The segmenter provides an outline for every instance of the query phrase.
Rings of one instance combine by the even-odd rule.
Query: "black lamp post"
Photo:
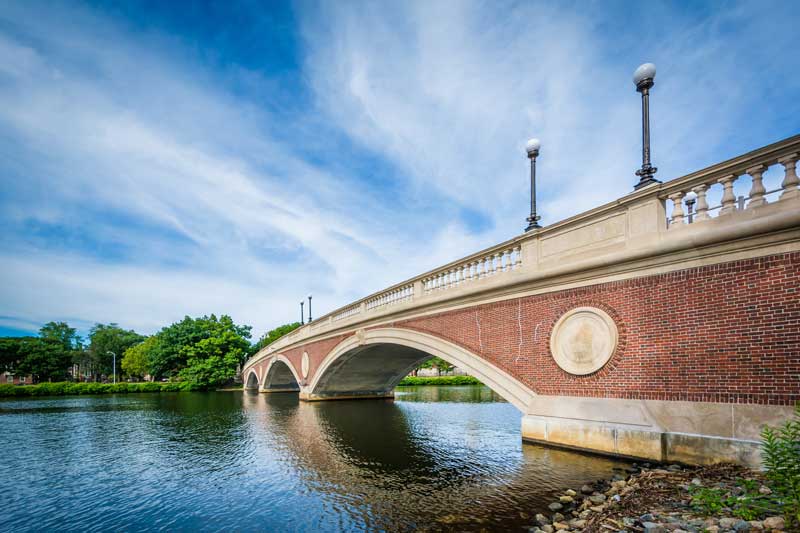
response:
[[[302,301],[300,302],[301,314],[301,325],[305,324],[304,323],[304,301]]]
[[[635,174],[641,178],[634,188],[636,190],[649,185],[660,182],[653,177],[658,168],[651,166],[650,153],[649,103],[649,91],[653,87],[656,68],[654,64],[650,63],[645,63],[638,67],[634,73],[633,80],[636,86],[636,90],[642,94],[642,166]]]
[[[309,323],[312,322],[312,318],[311,303],[312,297],[310,294],[308,297],[308,303],[309,307],[308,310],[309,314],[308,317],[308,321]]]
[[[529,223],[525,230],[527,232],[541,227],[538,222],[541,217],[537,215],[536,210],[536,159],[538,156],[541,143],[538,139],[530,139],[526,145],[527,154],[530,161],[531,199],[531,209],[530,216],[526,219]]]

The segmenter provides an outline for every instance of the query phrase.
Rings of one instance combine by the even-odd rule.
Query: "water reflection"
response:
[[[396,401],[349,401],[300,403],[296,394],[186,393],[0,401],[1,444],[6,468],[17,475],[0,477],[6,517],[4,530],[146,530],[150,529],[280,531],[433,531],[512,530],[530,524],[532,515],[545,508],[557,490],[609,475],[617,461],[522,444],[519,437],[520,415],[512,405],[500,402],[484,387],[422,388],[399,391]]]

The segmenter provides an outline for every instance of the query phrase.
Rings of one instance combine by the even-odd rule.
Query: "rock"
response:
[[[642,522],[651,522],[655,519],[653,515],[649,513],[640,516],[639,519]]]
[[[599,513],[605,510],[605,505],[597,505],[599,506],[594,506],[590,507],[590,510],[595,511],[593,512]]]
[[[635,525],[636,521],[635,519],[628,517],[623,517],[622,520],[623,524],[628,527]]]
[[[563,505],[559,502],[555,502],[550,504],[549,503],[548,508],[552,511],[558,511],[562,509],[563,509]]]
[[[725,517],[727,518],[722,518],[719,520],[719,524],[720,528],[725,529],[733,529],[734,524],[737,522],[737,519],[731,518]]]
[[[572,497],[572,496],[565,495],[560,497],[559,500],[562,503],[570,503],[574,502],[574,499]]]
[[[540,513],[539,513],[535,515],[535,521],[541,525],[548,524],[550,523],[550,520],[544,515]]]
[[[763,485],[759,487],[759,493],[763,495],[768,495],[772,494],[772,490],[768,487]]]
[[[674,471],[678,471],[682,470],[682,467],[680,465],[676,464],[673,464],[668,466],[668,470]]]
[[[602,494],[595,494],[587,498],[593,503],[598,504],[602,503],[606,500],[606,496]]]
[[[578,516],[580,519],[586,519],[591,515],[591,511],[587,509],[587,510],[582,511]]]
[[[565,491],[565,493],[566,495],[571,496],[573,497],[577,495],[576,491],[572,490],[573,489],[569,489]]]
[[[581,529],[585,526],[587,522],[586,520],[579,519],[577,520],[573,520],[569,522],[569,524],[572,528],[577,529]]]
[[[705,531],[709,533],[718,533],[720,529],[718,525],[712,525],[705,528]]]
[[[565,529],[561,530],[558,530],[557,533],[569,533],[569,531]]]
[[[552,533],[556,530],[555,529],[552,525],[548,524],[546,524],[541,526],[541,531],[543,531],[545,533]]]
[[[554,528],[559,531],[562,530],[569,530],[570,528],[568,524],[559,522],[554,522],[552,526]]]
[[[588,484],[584,484],[580,489],[581,493],[588,495],[593,493],[594,489],[590,486]]]
[[[612,478],[612,480],[617,481],[621,481],[625,479],[625,477],[619,474],[615,474]]]
[[[563,514],[559,513],[555,513],[553,516],[553,522],[560,522],[564,520],[565,518],[565,516]]]
[[[649,522],[642,522],[642,526],[644,529],[645,533],[666,533],[667,529],[663,525],[659,523]]]
[[[741,533],[749,532],[751,528],[751,526],[749,522],[740,519],[733,525],[733,529],[738,532]]]
[[[785,521],[782,517],[777,516],[773,516],[767,518],[762,522],[765,529],[770,530],[784,530],[786,526]]]
[[[752,529],[757,530],[763,530],[764,528],[763,523],[760,521],[754,520],[749,522],[751,526]]]
[[[691,481],[692,484],[696,486],[702,486],[702,480],[699,478],[693,478]]]

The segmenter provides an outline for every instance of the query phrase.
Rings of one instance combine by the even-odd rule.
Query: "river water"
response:
[[[398,389],[395,401],[373,400],[301,403],[295,394],[252,394],[239,392],[142,394],[0,400],[0,435],[0,531],[135,531],[161,529],[191,531],[235,530],[240,531],[524,531],[560,490],[612,475],[614,467],[626,466],[618,461],[520,442],[520,413],[485,387],[424,387]]]

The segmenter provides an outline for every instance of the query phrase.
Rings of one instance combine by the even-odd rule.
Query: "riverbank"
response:
[[[412,376],[407,376],[399,382],[398,386],[454,386],[477,385],[484,385],[478,379],[472,376],[432,376],[428,377]]]
[[[34,385],[21,385],[0,384],[0,397],[84,395],[89,395],[119,393],[139,393],[195,391],[206,390],[202,387],[188,382],[164,382],[118,383],[114,384],[89,382],[85,383],[59,382],[52,383],[48,382]]]
[[[654,533],[719,532],[798,531],[787,527],[787,522],[782,513],[787,512],[780,499],[775,496],[763,474],[737,465],[723,464],[701,467],[683,467],[679,465],[664,467],[652,467],[647,463],[640,465],[635,464],[622,470],[610,480],[602,480],[563,492],[548,507],[552,515],[536,514],[534,525],[529,528],[530,533],[546,533],[578,531],[592,533],[623,531]]]

